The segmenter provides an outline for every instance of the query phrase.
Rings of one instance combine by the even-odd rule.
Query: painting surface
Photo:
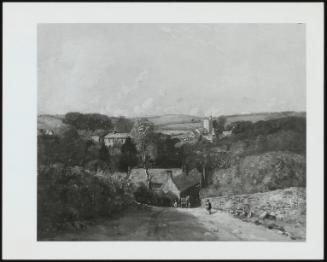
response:
[[[38,99],[37,140],[38,144],[37,215],[37,236],[39,241],[229,241],[306,241],[306,133],[305,24],[38,24]]]

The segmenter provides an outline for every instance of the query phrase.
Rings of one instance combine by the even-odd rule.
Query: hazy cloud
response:
[[[69,111],[98,112],[110,115],[124,114],[131,116],[172,113],[197,114],[229,114],[243,112],[295,110],[305,110],[305,26],[300,24],[41,24],[38,29],[38,113],[61,114]]]

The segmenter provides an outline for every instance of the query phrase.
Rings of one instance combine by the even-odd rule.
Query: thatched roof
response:
[[[180,192],[182,192],[191,187],[196,185],[200,183],[201,174],[198,170],[194,169],[187,174],[183,173],[182,169],[176,168],[170,169],[149,169],[148,171],[150,175],[152,183],[160,184],[164,185],[167,181],[169,177],[168,171],[172,171],[172,178],[174,183]],[[145,169],[141,168],[131,169],[130,179],[133,184],[138,185],[142,184],[146,184],[147,180]]]
[[[182,169],[178,168],[165,169],[161,169],[157,168],[158,169],[148,169],[152,183],[163,184],[168,180],[168,171],[172,171],[172,174],[173,178],[178,176],[178,175],[182,174]],[[131,170],[130,179],[133,183],[138,184],[145,183],[147,179],[146,175],[145,170],[144,168],[137,168]]]

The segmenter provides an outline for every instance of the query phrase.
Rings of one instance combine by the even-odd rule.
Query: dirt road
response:
[[[140,208],[128,211],[122,217],[115,219],[94,221],[93,225],[89,225],[86,230],[78,232],[66,232],[47,239],[58,241],[77,240],[86,241],[94,240],[103,241],[124,240],[141,241],[152,241],[156,240],[163,241],[198,241],[202,240],[209,241],[263,241],[267,240],[272,241],[292,241],[290,238],[275,231],[267,229],[267,228],[242,221],[233,217],[229,214],[217,211],[210,215],[207,214],[203,208],[175,208],[153,207],[140,207]]]

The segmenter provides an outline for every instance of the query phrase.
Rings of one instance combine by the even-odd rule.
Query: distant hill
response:
[[[179,114],[167,114],[169,115],[156,116],[150,117],[146,117],[156,126],[157,130],[190,130],[202,127],[202,121],[207,117],[202,117],[189,115]],[[267,120],[285,117],[295,116],[300,117],[305,117],[307,113],[303,112],[297,112],[290,111],[286,112],[272,112],[256,113],[244,114],[226,115],[226,125],[227,125],[233,122],[240,121],[247,121],[256,122],[262,120]],[[212,117],[216,118],[218,117],[214,116]]]
[[[145,117],[149,120],[154,124],[157,131],[166,130],[187,131],[202,127],[202,122],[205,117],[196,116],[183,114],[168,114],[166,115],[155,116]],[[258,113],[244,114],[226,115],[226,125],[238,121],[247,121],[256,122],[262,120],[267,120],[291,116],[305,117],[307,113],[303,112],[294,112],[291,111],[287,112],[278,112]],[[59,128],[67,128],[69,125],[64,124],[62,120],[64,117],[64,115],[38,115],[38,128],[53,129],[54,133]],[[115,126],[119,118],[115,117],[110,117],[114,125]],[[134,118],[130,118],[131,121],[135,120]]]
[[[298,117],[306,117],[306,113],[304,112],[285,111],[287,112],[269,112],[259,113],[241,114],[229,115],[225,116],[226,118],[226,125],[237,121],[248,121],[255,122],[263,120],[267,120],[285,117],[295,116]]]
[[[59,135],[71,128],[70,126],[62,122],[63,117],[59,115],[39,115],[37,121],[37,128],[39,129],[52,130],[55,134]]]
[[[166,114],[168,115],[164,115],[158,116],[148,117],[148,119],[156,125],[159,126],[175,124],[192,123],[198,123],[202,121],[202,117],[194,116],[190,115],[178,114]]]

